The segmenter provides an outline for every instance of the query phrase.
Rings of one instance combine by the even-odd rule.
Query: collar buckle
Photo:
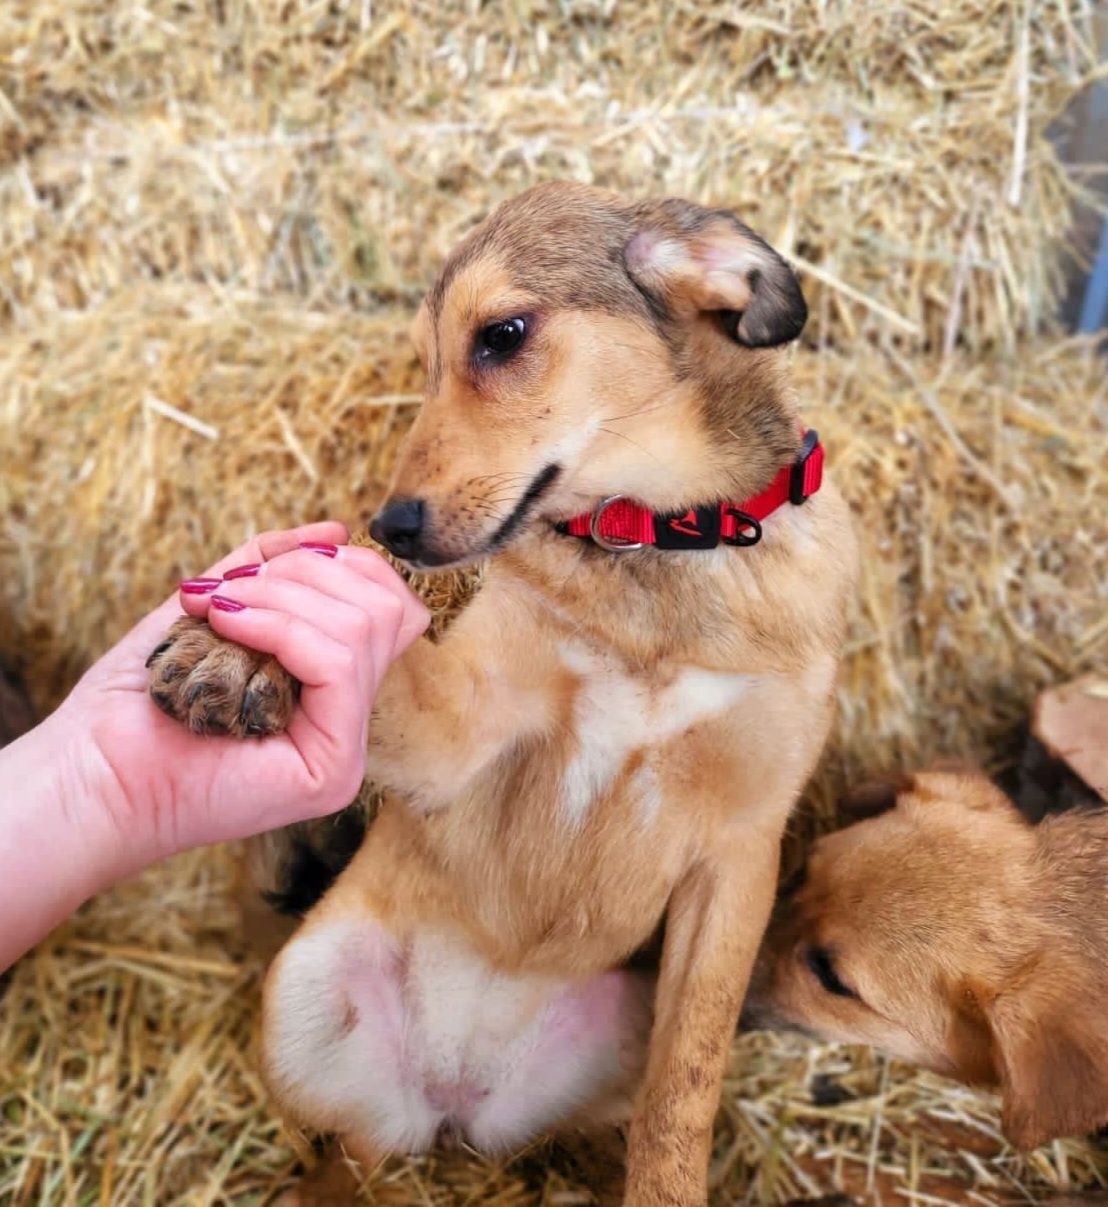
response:
[[[600,523],[606,511],[615,504],[626,500],[626,496],[618,495],[612,495],[602,500],[593,512],[590,521],[589,534],[594,543],[609,552],[618,553],[628,552],[644,548],[643,542],[637,542],[620,538],[610,538],[602,534],[600,530]]]

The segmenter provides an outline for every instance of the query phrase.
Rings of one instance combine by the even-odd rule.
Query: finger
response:
[[[320,543],[337,550],[347,538],[347,529],[338,521],[324,521],[286,530],[277,530],[264,533],[241,546],[197,576],[184,580],[179,587],[178,604],[187,615],[203,616],[207,606],[198,597],[213,594],[222,580],[222,576],[230,571],[253,565],[265,565],[268,559],[280,556],[298,548],[305,543]],[[323,537],[331,538],[324,543]]]
[[[307,542],[329,543],[340,547],[349,539],[346,526],[337,521],[322,521],[284,530],[275,530],[262,533],[238,548],[202,572],[199,577],[221,577],[227,570],[244,563],[263,562],[295,549],[301,544]]]
[[[430,620],[429,612],[405,581],[381,558],[369,550],[349,546],[336,549],[334,556],[298,550],[277,558],[264,565],[264,576],[270,579],[285,579],[310,585],[336,598],[375,607],[377,596],[365,593],[366,584],[389,593],[401,611],[396,636],[396,645],[390,652],[400,652],[425,630]],[[203,603],[193,600],[186,604],[186,610],[195,615],[203,615]]]
[[[363,546],[348,545],[328,547],[318,543],[306,542],[314,545],[313,551],[317,557],[322,553],[328,559],[342,563],[366,577],[384,586],[393,586],[410,591],[410,588],[404,579],[388,561],[374,550]]]
[[[394,655],[399,656],[416,640],[425,633],[431,623],[431,612],[413,592],[411,602],[405,605],[394,649]]]
[[[345,596],[327,594],[312,585],[266,575],[250,578],[237,579],[223,583],[217,592],[201,599],[208,609],[204,614],[210,621],[212,613],[232,607],[262,608],[302,617],[329,637],[350,646],[360,655],[378,650],[391,655],[399,625],[401,608],[394,596],[379,587],[353,576],[354,585]]]
[[[327,635],[299,615],[258,607],[246,607],[242,611],[230,612],[214,609],[208,614],[211,627],[223,637],[272,656],[301,683],[300,709],[314,730],[335,742],[360,742],[370,704],[371,688],[366,668],[360,666],[356,652],[349,646]],[[304,736],[309,733],[301,724],[296,732]],[[295,715],[288,731],[294,734]]]
[[[302,573],[305,566],[314,570],[328,563],[344,567],[394,593],[402,601],[419,600],[407,583],[384,558],[372,550],[362,547],[315,543],[306,543],[300,547],[273,559],[266,566],[274,573],[287,573],[294,577]]]
[[[217,593],[207,598],[208,610],[205,615],[210,624],[214,614],[244,607],[258,607],[302,617],[327,636],[349,647],[357,659],[366,684],[375,687],[395,657],[399,631],[403,617],[403,607],[389,591],[351,574],[347,596],[337,598],[327,595],[310,585],[264,575],[253,578],[236,579],[224,584]],[[333,576],[336,568],[328,567]]]
[[[401,581],[401,590],[340,574],[319,570],[313,571],[316,561],[315,555],[305,555],[312,559],[306,568],[303,561],[295,568],[281,566],[279,562],[263,563],[253,577],[269,580],[280,578],[304,583],[322,591],[333,598],[361,603],[378,615],[382,606],[380,597],[365,592],[366,583],[387,596],[383,606],[390,610],[394,605],[399,611],[398,623],[388,631],[393,634],[392,643],[383,652],[383,656],[390,660],[405,651],[430,626],[431,614],[419,598]],[[213,578],[184,584],[176,605],[188,615],[202,619],[208,616],[212,594],[223,594],[246,602],[246,598],[231,587],[231,582],[242,583],[246,578],[223,580]],[[176,613],[164,622],[163,627],[176,618]]]
[[[237,548],[203,571],[197,578],[219,578],[229,569],[246,563],[263,562],[299,547],[302,543],[326,541],[336,547],[343,545],[348,538],[346,526],[337,521],[322,521],[284,530],[274,530],[261,533]]]
[[[226,570],[249,561],[262,561],[297,548],[304,542],[317,542],[342,547],[348,539],[347,527],[339,521],[322,521],[299,526],[291,529],[265,532],[247,542],[205,570],[197,579],[218,580]],[[110,655],[126,663],[138,656],[143,664],[151,649],[163,636],[171,624],[180,617],[182,610],[191,615],[200,614],[191,606],[183,606],[190,597],[179,591],[165,600],[140,620],[121,640]]]
[[[179,588],[183,603],[189,595],[210,593],[225,574],[234,569],[249,565],[264,565],[270,559],[300,548],[304,543],[319,543],[317,538],[326,535],[334,539],[325,546],[337,550],[342,546],[337,543],[346,539],[346,528],[336,521],[326,521],[292,529],[264,533],[236,549],[198,575],[184,580]]]
[[[179,604],[185,614],[204,618],[208,609],[207,597],[219,590],[221,575],[263,566],[268,574],[271,563],[281,565],[282,573],[302,581],[317,581],[316,575],[306,573],[306,567],[315,570],[326,561],[345,566],[394,594],[403,608],[395,653],[401,652],[426,630],[430,622],[430,614],[421,600],[385,559],[371,549],[324,541],[323,536],[345,538],[345,528],[336,522],[328,522],[286,531],[263,534],[256,550],[250,545],[241,547],[201,576],[185,581],[180,588]],[[349,594],[349,589],[332,582],[330,592],[342,598]],[[293,537],[306,539],[292,544]]]
[[[262,560],[271,560],[298,547],[306,542],[324,545],[345,546],[349,539],[349,532],[345,525],[337,521],[323,521],[292,529],[264,533],[257,538]]]
[[[431,616],[426,606],[404,578],[394,569],[387,560],[373,550],[362,546],[349,545],[338,548],[335,560],[350,567],[380,585],[394,591],[405,609],[398,637],[396,653],[400,653],[427,629]]]

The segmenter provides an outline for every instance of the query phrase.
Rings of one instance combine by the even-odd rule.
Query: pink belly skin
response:
[[[509,1149],[585,1110],[611,1111],[619,1099],[629,1101],[641,1070],[650,1020],[651,980],[625,971],[606,972],[574,985],[534,976],[510,977],[491,968],[457,936],[420,932],[401,945],[385,929],[363,917],[333,920],[294,937],[276,964],[266,988],[266,1060],[275,1090],[305,1123],[342,1132],[363,1149],[378,1152],[426,1150],[442,1129],[462,1134],[471,1144],[488,1152]]]
[[[470,1141],[479,1148],[497,1150],[521,1143],[553,1126],[593,1098],[602,1086],[632,1094],[628,1081],[635,1081],[643,1060],[647,1030],[641,981],[624,972],[608,972],[574,987],[563,989],[549,1004],[534,1031],[531,1046],[509,1075],[490,1091],[485,1099],[457,1120]]]

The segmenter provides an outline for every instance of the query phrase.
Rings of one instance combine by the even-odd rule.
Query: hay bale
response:
[[[794,847],[829,822],[844,780],[900,761],[911,766],[941,752],[993,757],[1043,684],[1104,660],[1108,571],[1101,519],[1108,511],[1104,367],[1087,343],[1055,339],[1027,347],[1020,360],[920,359],[863,348],[794,358],[805,415],[825,434],[834,472],[852,502],[863,550],[864,579],[843,677],[838,734],[795,826]],[[227,316],[179,293],[164,310],[147,302],[56,323],[10,345],[0,384],[12,427],[32,456],[3,476],[5,539],[0,548],[3,613],[51,684],[41,703],[184,574],[255,527],[330,514],[363,516],[412,413],[391,400],[414,389],[412,358],[401,338],[403,315],[304,317],[268,306]],[[16,970],[0,1020],[0,1067],[22,1071],[0,1118],[0,1191],[80,1197],[98,1188],[113,1203],[236,1202],[289,1175],[306,1142],[283,1134],[271,1117],[252,1062],[259,970],[245,957],[230,894],[229,853],[188,854],[95,902]],[[862,1053],[757,1035],[737,1045],[716,1140],[716,1202],[777,1201],[836,1188],[958,1197],[972,1189],[990,1201],[1098,1181],[1103,1164],[1094,1147],[1074,1141],[1025,1158],[1003,1149],[993,1101]],[[543,1144],[509,1163],[459,1156],[392,1162],[370,1181],[375,1202],[587,1202],[572,1158]],[[468,575],[428,584],[441,615],[453,613],[473,581]]]
[[[56,703],[82,667],[185,576],[256,530],[335,514],[361,526],[379,494],[421,383],[404,332],[412,306],[457,236],[504,196],[547,176],[569,176],[641,194],[669,192],[732,205],[800,264],[814,317],[794,366],[807,417],[821,429],[860,530],[865,569],[840,695],[839,729],[794,829],[792,851],[832,819],[834,797],[847,778],[943,753],[997,758],[1040,686],[1105,660],[1107,400],[1102,366],[1088,346],[1048,334],[1072,191],[1044,137],[1045,127],[1096,68],[1085,0],[900,4],[770,0],[758,6],[521,0],[515,4],[223,3],[8,0],[0,11],[0,654],[27,676],[40,711]],[[94,902],[14,970],[0,1016],[0,1200],[179,1204],[259,1201],[309,1150],[275,1123],[253,1070],[259,969],[246,958],[231,900],[232,854],[187,854]],[[758,1035],[737,1044],[717,1130],[714,1199],[780,1201],[842,1189],[866,1198],[1001,1202],[1104,1181],[1105,1161],[1090,1144],[1066,1143],[1020,1158],[1001,1147],[994,1102],[860,1052]],[[586,1203],[584,1176],[565,1151],[540,1144],[507,1163],[464,1155],[392,1162],[371,1178],[375,1202]],[[474,586],[470,573],[424,584],[443,621]]]
[[[498,201],[541,178],[568,176],[639,193],[679,193],[733,206],[804,268],[820,343],[886,333],[914,346],[1014,346],[1053,312],[1070,189],[1043,131],[1097,67],[1088,6],[1081,0],[1023,4],[962,0],[910,5],[774,0],[749,11],[712,4],[523,3],[505,7],[456,2],[418,11],[401,3],[320,5],[310,0],[275,5],[179,3],[124,9],[106,0],[71,6],[43,0],[13,0],[0,10],[0,145],[13,169],[0,180],[0,308],[22,326],[46,309],[91,307],[138,282],[204,282],[220,295],[241,290],[296,294],[311,306],[415,300],[458,235]]]

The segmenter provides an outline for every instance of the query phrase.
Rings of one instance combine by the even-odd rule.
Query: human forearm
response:
[[[0,941],[0,969],[6,968],[86,900],[115,879],[111,841],[99,799],[103,792],[96,760],[84,749],[85,737],[70,722],[64,708],[0,752]]]
[[[325,522],[260,536],[205,572],[206,594],[184,592],[145,617],[86,673],[60,708],[40,726],[0,752],[0,969],[12,962],[90,896],[159,859],[198,845],[242,837],[340,809],[355,795],[364,771],[368,712],[385,668],[427,625],[427,612],[395,572],[368,549],[348,547],[343,525]],[[299,703],[284,734],[248,740],[198,735],[161,712],[149,695],[147,660],[182,610],[207,622],[222,643],[234,642],[278,660],[302,685]]]

